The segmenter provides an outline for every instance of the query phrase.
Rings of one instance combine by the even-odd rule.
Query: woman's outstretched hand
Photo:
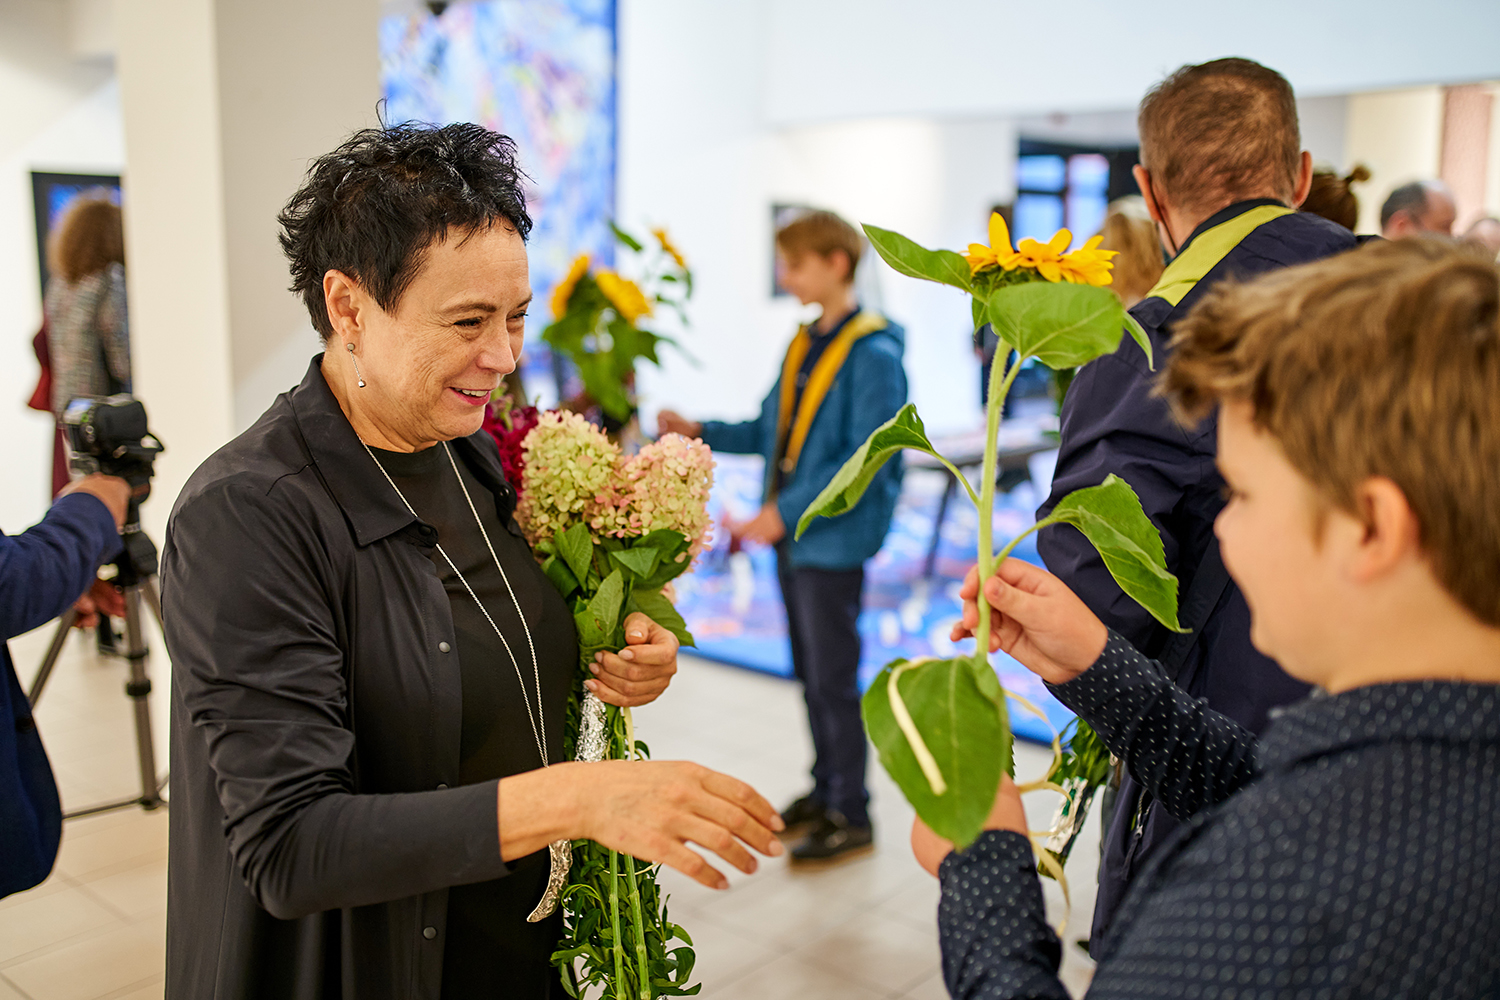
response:
[[[636,612],[628,616],[625,623],[626,647],[617,654],[605,652],[597,653],[591,668],[595,679],[586,682],[586,687],[603,702],[622,707],[635,707],[653,702],[666,689],[677,670],[678,639],[669,631],[642,613]]]
[[[1005,560],[985,583],[984,596],[994,611],[990,619],[989,650],[1004,650],[1045,681],[1063,684],[1088,669],[1102,654],[1108,637],[1107,628],[1065,584],[1046,570],[1013,558]],[[979,583],[977,569],[970,569],[959,594],[963,602],[963,621],[953,627],[951,636],[954,641],[973,636],[978,626]]]
[[[502,856],[508,861],[540,849],[552,840],[585,838],[638,858],[669,865],[710,888],[728,888],[725,877],[687,844],[692,843],[711,851],[744,873],[754,873],[758,864],[745,846],[767,856],[779,856],[783,850],[774,833],[784,827],[776,810],[747,783],[689,762],[607,761],[592,763],[566,763],[501,780],[499,796],[499,815]]]

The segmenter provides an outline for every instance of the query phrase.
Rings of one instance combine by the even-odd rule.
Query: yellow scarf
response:
[[[794,470],[814,418],[855,342],[863,337],[888,327],[888,321],[877,312],[862,311],[846,322],[834,340],[824,351],[813,368],[794,415],[792,411],[796,393],[796,380],[812,343],[808,325],[800,327],[788,350],[783,363],[778,417],[777,440],[780,451],[776,458],[783,474],[790,475]],[[774,492],[774,467],[768,470],[768,495]]]

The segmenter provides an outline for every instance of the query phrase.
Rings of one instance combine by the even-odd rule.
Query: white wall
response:
[[[351,130],[372,123],[378,94],[377,6],[373,0],[326,0],[310,5],[294,0],[121,0],[118,22],[119,60],[129,157],[127,236],[136,387],[169,451],[159,460],[156,497],[144,512],[148,528],[159,532],[181,485],[205,458],[250,423],[280,392],[298,383],[317,344],[300,303],[286,289],[289,277],[276,237],[275,214],[299,183],[309,159],[334,147]]]
[[[30,343],[42,320],[30,171],[119,173],[123,160],[122,136],[112,70],[108,62],[76,54],[69,5],[48,0],[8,0],[0,9],[0,91],[6,101],[6,127],[0,130],[0,312],[0,431],[6,442],[2,453],[11,473],[0,493],[0,528],[15,533],[41,518],[50,500],[52,419],[25,406],[39,374]]]
[[[988,206],[1014,196],[1015,125],[1008,119],[930,120],[887,118],[772,131],[763,124],[760,49],[766,22],[762,5],[751,0],[705,5],[685,0],[622,3],[620,30],[621,75],[620,216],[629,226],[666,223],[696,269],[695,326],[683,338],[702,366],[669,353],[661,370],[642,372],[641,387],[648,424],[656,408],[667,405],[693,415],[744,418],[753,415],[771,384],[795,324],[808,313],[790,299],[770,299],[773,202],[813,204],[902,232],[931,245],[961,246],[982,235]],[[908,328],[907,364],[914,400],[933,429],[968,427],[978,406],[977,376],[970,356],[968,302],[958,292],[896,276],[873,258],[867,266],[878,269],[877,305]],[[703,40],[733,38],[734,45],[708,45]]]
[[[1253,4],[1206,4],[1198,0],[1161,0],[1125,5],[1105,0],[1076,0],[1068,5],[1027,3],[1016,0],[817,0],[767,0],[766,120],[774,126],[878,115],[978,115],[1129,107],[1159,77],[1181,65],[1233,54],[1255,58],[1282,71],[1302,95],[1328,95],[1425,83],[1490,79],[1500,70],[1500,5],[1490,0],[1428,0],[1417,15],[1405,0],[1268,0]]]

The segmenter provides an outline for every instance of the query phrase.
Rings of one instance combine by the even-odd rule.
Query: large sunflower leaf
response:
[[[971,270],[963,255],[947,250],[930,250],[895,232],[866,224],[863,228],[875,250],[893,269],[902,274],[949,285],[965,291],[972,291]]]
[[[989,298],[987,316],[999,337],[1025,356],[1034,356],[1053,369],[1077,367],[1117,349],[1126,329],[1126,316],[1120,300],[1106,288],[1087,285],[1036,281],[997,288]]]
[[[929,828],[963,848],[978,836],[992,808],[1002,775],[1010,770],[1012,746],[1005,700],[997,685],[980,685],[978,670],[994,675],[988,665],[977,665],[972,658],[911,662],[899,659],[887,665],[875,679],[862,700],[863,719],[883,765]],[[929,766],[935,765],[944,786],[939,793],[919,757],[923,754],[906,735],[890,694],[893,674],[899,695],[925,749]]]
[[[1169,629],[1184,633],[1178,622],[1178,580],[1166,568],[1162,541],[1155,525],[1145,513],[1135,491],[1122,479],[1112,474],[1100,485],[1078,490],[1063,498],[1039,527],[1055,523],[1067,523],[1081,531],[1100,553],[1106,567],[1123,591]]]
[[[875,476],[888,460],[903,449],[919,450],[942,459],[926,436],[924,427],[914,404],[907,404],[890,420],[876,429],[835,475],[804,512],[795,528],[798,539],[816,517],[833,517],[846,512],[857,504]]]

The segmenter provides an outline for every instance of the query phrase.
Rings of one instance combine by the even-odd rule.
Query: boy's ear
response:
[[[1408,559],[1422,557],[1420,525],[1404,493],[1396,483],[1387,477],[1376,476],[1364,480],[1355,490],[1357,518],[1363,529],[1352,565],[1352,571],[1356,582],[1368,582],[1387,574]]]
[[[842,281],[846,284],[852,284],[854,277],[854,266],[852,258],[845,250],[836,248],[827,254],[827,260],[836,263],[841,261],[843,265],[842,274]]]

